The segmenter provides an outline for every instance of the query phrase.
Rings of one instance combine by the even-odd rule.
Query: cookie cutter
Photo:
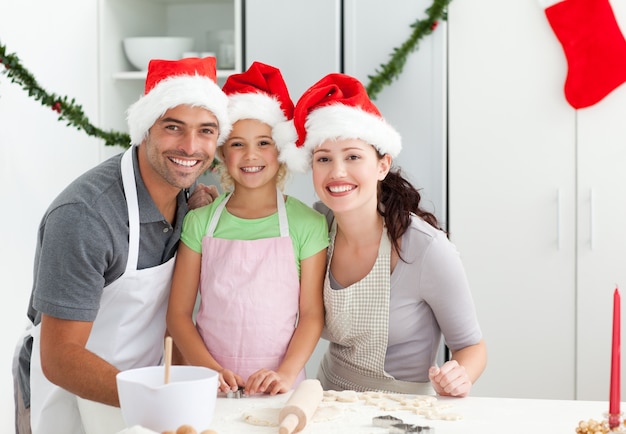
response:
[[[226,393],[226,398],[231,398],[238,399],[246,396],[244,393],[244,387],[240,385],[236,391],[230,390]]]
[[[414,433],[435,434],[435,428],[428,426],[423,426],[401,423],[397,424],[394,424],[389,427],[389,434],[399,434]]]
[[[399,424],[403,423],[403,420],[399,418],[395,417],[391,415],[384,415],[382,416],[373,417],[372,420],[372,424],[375,426],[384,428],[388,428],[393,425],[395,424]]]

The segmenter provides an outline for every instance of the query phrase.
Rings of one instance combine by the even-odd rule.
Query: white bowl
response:
[[[170,383],[164,384],[164,366],[156,366],[132,369],[118,373],[117,382],[121,412],[127,427],[132,427],[138,425],[160,433],[164,431],[175,431],[182,425],[191,425],[199,432],[208,429],[212,420],[217,396],[217,388],[218,372],[205,367],[185,366],[171,366]]]
[[[130,37],[123,40],[124,50],[127,58],[132,65],[139,70],[147,70],[149,61],[153,59],[176,60],[182,58],[183,53],[191,51],[194,43],[194,39],[190,37]]]

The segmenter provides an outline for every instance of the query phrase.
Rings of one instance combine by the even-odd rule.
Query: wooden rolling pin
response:
[[[302,430],[312,418],[319,405],[323,398],[323,389],[318,379],[308,379],[301,382],[294,391],[284,407],[281,410],[279,414],[279,434],[287,434],[296,433]]]

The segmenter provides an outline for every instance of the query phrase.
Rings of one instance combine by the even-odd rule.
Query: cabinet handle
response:
[[[557,250],[561,250],[561,190],[559,187],[557,190],[557,197],[556,220]]]
[[[595,237],[594,230],[595,226],[594,222],[595,218],[595,206],[594,193],[594,189],[590,189],[589,197],[590,207],[589,206],[590,212],[589,218],[590,224],[589,228],[590,232],[590,248],[593,252],[595,245],[594,241]]]

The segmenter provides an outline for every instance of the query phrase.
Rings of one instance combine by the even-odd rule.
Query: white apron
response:
[[[391,244],[387,235],[387,229],[383,228],[377,259],[372,269],[363,279],[343,289],[336,290],[331,288],[329,279],[330,265],[334,249],[334,241],[336,233],[336,223],[331,229],[331,241],[328,252],[327,270],[324,285],[324,303],[326,311],[325,327],[323,337],[330,341],[330,345],[321,362],[318,372],[318,378],[325,390],[387,391],[399,393],[422,394],[435,394],[430,382],[411,382],[398,380],[384,371],[384,365],[388,342],[391,259]]]
[[[213,237],[219,218],[232,194],[226,197],[219,205],[208,227],[206,236],[202,239],[202,266],[200,286],[201,300],[196,320],[197,328],[212,356],[224,367],[240,375],[245,382],[251,374],[262,368],[276,370],[282,361],[296,327],[299,308],[300,281],[298,276],[283,195],[277,189],[277,204],[280,228],[280,237],[254,240],[227,240]],[[304,369],[299,374],[292,388],[305,378]]]
[[[114,282],[104,288],[100,308],[89,337],[86,348],[121,370],[160,364],[162,360],[163,342],[165,331],[165,315],[175,258],[155,267],[137,270],[137,263],[139,251],[140,229],[139,211],[132,156],[134,146],[123,154],[121,163],[122,177],[129,215],[129,254],[125,272]],[[31,425],[33,434],[79,434],[84,432],[77,405],[76,396],[48,381],[42,373],[40,359],[40,324],[32,329],[33,343],[30,383],[31,387]]]

